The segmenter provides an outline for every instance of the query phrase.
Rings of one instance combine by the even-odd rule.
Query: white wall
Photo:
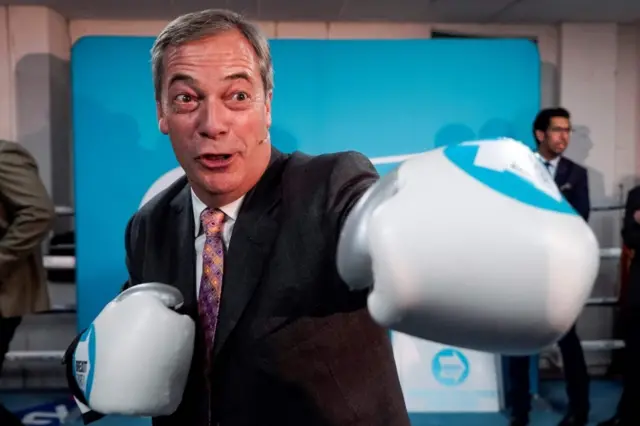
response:
[[[67,20],[46,7],[0,7],[0,75],[0,137],[19,142],[32,152],[39,164],[41,175],[46,186],[57,204],[69,204],[72,200],[70,179],[71,155],[70,102],[69,74],[70,42]]]

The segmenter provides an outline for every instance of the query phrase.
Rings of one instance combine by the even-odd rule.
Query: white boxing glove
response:
[[[181,402],[189,371],[194,348],[195,324],[191,318],[175,311],[183,304],[182,294],[175,288],[164,284],[147,283],[134,286],[124,291],[106,306],[90,326],[76,338],[67,351],[64,361],[67,365],[67,381],[82,412],[85,425],[108,414],[136,416],[159,416],[173,414]]]
[[[379,181],[363,196],[347,219],[338,245],[338,269],[343,279],[354,289],[372,288],[368,301],[369,312],[379,324],[407,334],[448,345],[503,354],[530,354],[556,342],[573,326],[591,292],[599,269],[599,246],[591,229],[566,201],[548,172],[526,145],[510,139],[467,142],[431,151],[409,159]]]

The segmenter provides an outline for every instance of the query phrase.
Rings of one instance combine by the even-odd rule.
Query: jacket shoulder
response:
[[[353,151],[342,152],[312,156],[295,152],[291,157],[289,173],[284,175],[282,181],[282,192],[285,205],[294,211],[305,211],[305,217],[319,217],[329,213],[328,218],[335,222],[336,217],[339,222],[343,216],[347,214],[358,198],[377,180],[379,176],[371,161],[363,154]]]
[[[333,153],[314,155],[298,152],[291,154],[289,163],[287,169],[288,173],[304,175],[308,182],[318,183],[318,181],[323,181],[330,178],[337,170],[346,169],[350,169],[354,171],[365,169],[367,170],[373,167],[369,159],[364,155],[356,151],[345,151]]]
[[[31,153],[24,147],[18,143],[5,140],[0,140],[0,153],[5,155],[10,154],[19,155],[13,158],[21,158],[26,163],[30,163],[36,165],[35,159]]]
[[[572,168],[574,172],[582,174],[586,174],[587,173],[587,169],[583,166],[568,158],[563,156],[561,161],[565,161],[568,166]]]
[[[636,186],[630,190],[629,191],[627,197],[633,199],[640,199],[640,185]]]

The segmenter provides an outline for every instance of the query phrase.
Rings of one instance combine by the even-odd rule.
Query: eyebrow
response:
[[[177,73],[170,78],[168,86],[169,87],[175,83],[178,82],[184,82],[190,85],[194,85],[195,84],[195,80],[191,77],[185,74]]]
[[[225,81],[242,80],[246,80],[247,82],[251,82],[251,80],[249,74],[245,72],[238,72],[226,76],[224,79]]]
[[[190,85],[195,85],[196,83],[195,79],[185,74],[177,73],[170,78],[169,85],[170,86],[177,82],[183,82]],[[245,80],[250,83],[251,81],[249,74],[245,72],[238,72],[236,73],[230,74],[224,77],[223,80],[228,81],[241,80]]]

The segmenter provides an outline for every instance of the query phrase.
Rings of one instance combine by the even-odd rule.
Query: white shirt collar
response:
[[[536,152],[535,154],[539,159],[539,160],[543,162],[543,163],[548,162],[550,163],[551,167],[553,167],[553,169],[556,169],[560,160],[561,156],[558,156],[551,160],[547,160],[543,157],[541,156],[539,152]]]
[[[202,213],[207,207],[197,196],[191,188],[191,197],[193,209],[194,221],[195,227],[194,225],[195,238],[199,235],[201,231],[201,220],[200,218]],[[235,221],[240,207],[244,198],[244,195],[238,199],[224,206],[220,207],[220,210],[224,212],[227,217],[227,220]]]

